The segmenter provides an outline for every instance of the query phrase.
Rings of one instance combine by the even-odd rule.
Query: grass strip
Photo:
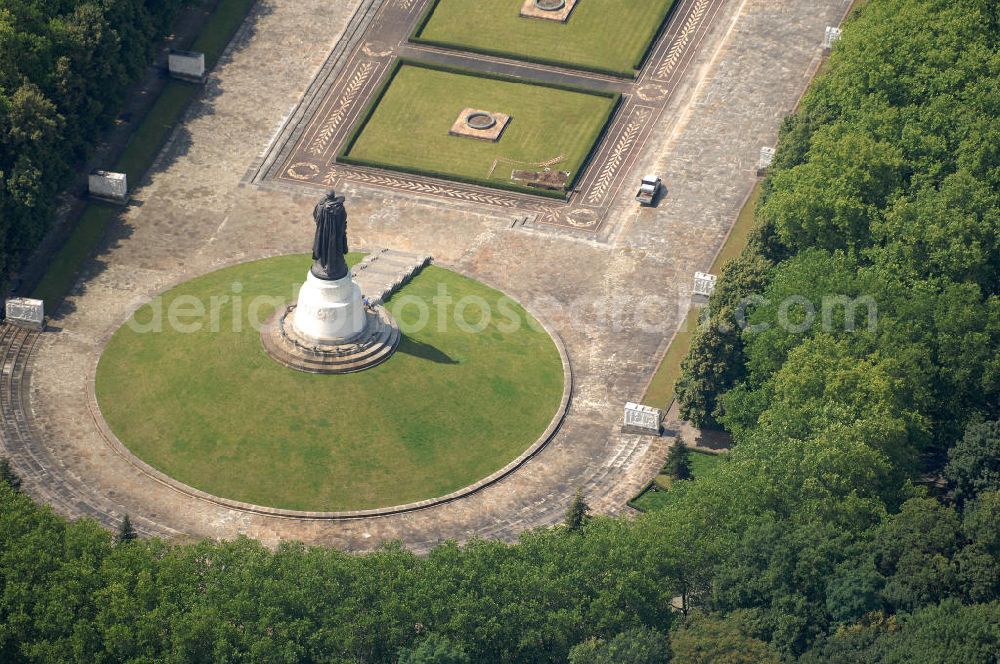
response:
[[[642,403],[665,410],[669,409],[674,397],[674,387],[681,373],[681,362],[689,352],[694,332],[698,324],[700,306],[695,305],[690,310],[685,320],[675,334],[644,393]],[[710,267],[710,273],[719,274],[724,265],[739,255],[747,244],[749,234],[753,227],[756,207],[761,193],[760,182],[754,188],[740,212],[725,242]]]

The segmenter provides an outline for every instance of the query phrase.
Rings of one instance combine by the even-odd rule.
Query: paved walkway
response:
[[[133,135],[157,100],[170,79],[167,73],[168,54],[171,49],[186,50],[192,45],[220,0],[203,0],[195,4],[189,4],[181,8],[174,22],[173,32],[156,45],[156,56],[146,68],[142,78],[126,91],[126,100],[113,126],[104,132],[91,157],[81,166],[66,190],[59,198],[59,204],[51,229],[21,270],[16,285],[16,291],[27,296],[43,277],[48,265],[67,239],[89,203],[88,192],[88,174],[96,169],[111,169],[124,151]],[[138,183],[130,182],[133,187]]]
[[[73,494],[53,507],[68,515],[99,513],[110,523],[125,511],[158,529],[205,537],[230,537],[243,533],[272,544],[285,537],[365,551],[386,540],[401,539],[419,551],[445,539],[464,540],[474,535],[511,540],[524,529],[558,522],[578,485],[599,513],[622,514],[626,502],[661,466],[668,441],[620,434],[622,404],[640,396],[659,356],[689,306],[691,274],[708,266],[752,185],[759,147],[773,144],[782,118],[790,112],[819,61],[824,26],[838,23],[846,7],[842,0],[727,0],[676,88],[671,101],[627,175],[632,178],[648,171],[663,174],[670,191],[657,209],[638,209],[627,190],[618,193],[600,233],[587,239],[561,229],[512,228],[509,216],[477,211],[436,198],[347,184],[352,247],[391,247],[423,254],[501,289],[543,315],[561,335],[573,364],[574,390],[566,421],[551,444],[511,477],[461,501],[405,515],[335,523],[267,517],[230,510],[183,495],[136,472],[102,441],[87,403],[93,374],[102,345],[134,308],[171,285],[236,261],[309,250],[315,196],[241,186],[242,175],[260,157],[321,66],[355,7],[323,0],[262,0],[160,158],[147,183],[132,194],[135,200],[53,321],[53,331],[37,337],[27,385],[34,436],[24,442],[2,433],[4,452],[13,452],[29,493],[44,499],[67,486]],[[18,445],[34,445],[42,467],[24,466]]]

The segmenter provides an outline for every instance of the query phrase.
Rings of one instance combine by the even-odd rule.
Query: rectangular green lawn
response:
[[[566,22],[520,16],[523,0],[438,0],[425,21],[420,25],[411,40],[417,42],[517,59],[594,71],[618,76],[635,77],[652,42],[676,0],[579,0]]]
[[[570,172],[570,185],[578,176],[616,106],[617,96],[563,89],[542,85],[442,70],[412,63],[402,63],[398,68],[371,112],[363,118],[339,158],[343,162],[373,166],[534,193],[544,192],[511,181],[512,170],[541,170],[540,164],[559,158],[550,168]],[[466,107],[511,115],[511,119],[498,142],[448,134],[452,125]]]

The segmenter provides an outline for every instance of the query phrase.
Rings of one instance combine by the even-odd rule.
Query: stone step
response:
[[[363,337],[351,343],[338,346],[305,346],[282,331],[281,318],[285,313],[280,313],[270,320],[261,331],[261,340],[267,353],[279,363],[294,369],[313,373],[350,373],[373,367],[389,358],[395,350],[401,338],[398,328],[386,310],[378,306],[377,311],[368,311],[368,330]]]
[[[373,304],[380,304],[386,300],[414,276],[432,260],[430,256],[383,248],[372,252],[352,269],[352,275],[366,298]]]
[[[399,332],[396,328],[386,326],[377,340],[372,341],[370,345],[366,344],[360,353],[338,357],[335,362],[337,373],[350,373],[375,366],[379,364],[393,354],[399,339]],[[329,372],[331,361],[323,362],[312,360],[302,359],[298,368],[310,369],[316,372]]]
[[[414,255],[402,256],[390,251],[387,252],[373,258],[370,261],[360,264],[359,267],[370,269],[376,266],[390,266],[397,269],[412,266],[416,268],[422,267],[430,257]]]
[[[8,457],[24,481],[24,490],[37,501],[49,504],[65,515],[91,515],[109,529],[116,528],[124,514],[121,506],[92,490],[82,479],[67,472],[50,472],[63,466],[43,442],[31,416],[29,400],[31,375],[30,360],[40,332],[27,330],[0,322],[0,356],[12,371],[3,374],[0,383],[0,454]],[[133,515],[133,523],[137,531],[143,536],[156,535],[169,537],[179,534],[174,530],[141,515]]]

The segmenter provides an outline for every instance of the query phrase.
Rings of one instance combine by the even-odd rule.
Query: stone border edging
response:
[[[145,475],[169,488],[197,499],[239,511],[290,519],[334,521],[381,517],[417,511],[452,502],[476,493],[499,482],[523,466],[550,442],[564,421],[571,398],[573,385],[572,370],[568,354],[560,337],[549,323],[514,298],[480,278],[468,275],[453,267],[443,267],[497,290],[520,306],[539,323],[555,344],[563,366],[564,386],[561,402],[547,428],[531,446],[507,465],[487,477],[447,495],[397,506],[338,512],[303,511],[268,507],[218,497],[185,484],[156,469],[135,455],[118,439],[105,420],[96,397],[96,371],[103,352],[103,346],[93,363],[87,384],[87,402],[88,408],[101,436],[115,453]],[[257,259],[243,260],[217,267],[212,272],[244,263],[281,256],[277,255]],[[195,277],[183,279],[166,287],[150,298],[154,298]],[[106,337],[104,347],[113,334],[135,312],[131,308],[125,319]]]

